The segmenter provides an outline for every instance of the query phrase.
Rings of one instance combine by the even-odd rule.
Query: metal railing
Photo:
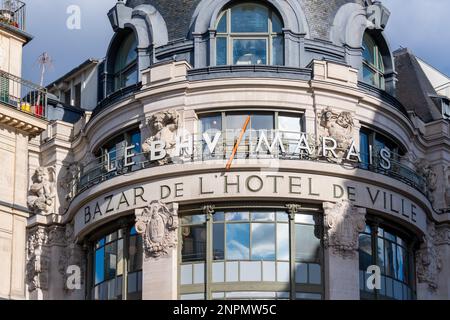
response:
[[[46,118],[47,100],[47,90],[40,86],[8,73],[0,70],[0,103],[40,118]]]
[[[68,187],[70,191],[70,198],[97,184],[117,176],[164,164],[191,163],[214,161],[223,161],[229,159],[233,149],[235,140],[233,136],[231,139],[224,138],[220,140],[212,154],[210,152],[206,144],[199,135],[192,135],[192,153],[187,155],[174,157],[163,163],[157,160],[149,160],[149,153],[143,153],[133,146],[123,147],[95,159],[78,168],[73,175],[73,179]],[[254,152],[258,143],[258,137],[249,135],[244,137],[237,151],[235,159],[246,160],[302,160],[326,163],[336,163],[373,172],[394,178],[426,194],[427,186],[426,179],[417,173],[414,165],[405,157],[392,153],[390,160],[390,168],[385,170],[381,164],[384,160],[375,150],[372,155],[370,162],[363,159],[369,159],[368,155],[361,153],[362,162],[344,160],[340,162],[336,162],[319,154],[320,144],[311,143],[311,148],[313,152],[309,154],[303,151],[297,152],[299,133],[285,132],[280,131],[283,138],[284,153],[278,148],[274,152],[264,151]],[[307,140],[315,140],[311,134]],[[270,166],[277,165],[271,162]],[[227,133],[224,133],[225,138]]]
[[[25,20],[26,22],[26,5],[24,2],[17,0],[0,0],[0,24],[2,24],[16,28],[25,31],[26,29]]]

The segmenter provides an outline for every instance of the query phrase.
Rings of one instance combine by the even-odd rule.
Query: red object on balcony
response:
[[[43,117],[44,113],[44,109],[42,105],[35,105],[34,107],[33,105],[34,111],[34,113],[36,116]]]

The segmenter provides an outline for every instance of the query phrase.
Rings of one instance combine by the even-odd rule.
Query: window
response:
[[[133,225],[133,227],[119,229],[102,237],[96,241],[93,250],[93,266],[92,277],[93,281],[92,296],[93,300],[136,300],[141,299],[142,291],[142,264],[143,250],[142,237],[138,235]]]
[[[363,38],[363,71],[362,69],[363,77],[363,81],[369,84],[379,88],[385,91],[384,67],[383,58],[379,47],[376,43],[374,39],[366,32]]]
[[[71,91],[70,89],[65,91],[64,90],[63,97],[63,102],[68,105],[71,105]]]
[[[256,156],[260,158],[264,156],[261,151],[257,154],[252,154],[257,147],[260,136],[264,133],[270,144],[275,140],[276,133],[278,134],[286,152],[292,154],[297,150],[298,140],[303,130],[303,114],[299,113],[290,113],[258,111],[238,112],[231,111],[225,112],[199,115],[199,134],[200,138],[206,132],[212,140],[218,131],[222,132],[221,136],[214,153],[211,155],[205,142],[203,149],[203,159],[229,157],[238,139],[248,117],[250,117],[246,130],[237,151],[236,158],[246,158]],[[265,152],[266,157],[268,152]]]
[[[311,213],[298,213],[292,221],[286,211],[265,209],[215,211],[210,220],[204,215],[189,215],[182,218],[182,240],[180,275],[181,299],[226,299],[231,298],[254,299],[262,297],[277,299],[321,299],[323,282],[322,277],[322,259],[323,254],[318,223],[315,215]],[[295,296],[291,296],[290,283],[295,285]],[[253,291],[245,292],[249,285]],[[296,239],[291,247],[291,237]]]
[[[414,299],[414,294],[413,255],[411,247],[406,239],[408,237],[398,235],[395,231],[368,223],[364,232],[360,234],[359,239],[360,288],[362,299],[384,299],[407,300]],[[368,277],[372,274],[367,273],[367,268],[372,265],[377,265],[381,271],[381,289],[369,289],[366,285]]]
[[[121,89],[137,83],[138,81],[137,53],[137,41],[135,36],[133,32],[131,32],[123,39],[119,48],[115,59],[114,68],[114,87],[115,91]]]
[[[75,85],[74,90],[75,91],[74,104],[75,107],[80,108],[81,106],[81,83],[77,83],[79,84]]]
[[[233,6],[223,11],[219,17],[216,27],[217,31],[216,46],[216,65],[284,65],[284,50],[282,30],[283,24],[279,15],[269,8],[255,3],[245,3]]]

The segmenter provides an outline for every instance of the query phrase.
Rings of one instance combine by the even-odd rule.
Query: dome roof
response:
[[[195,11],[198,5],[203,0],[127,0],[127,6],[131,7],[135,7],[142,4],[149,4],[154,6],[162,15],[167,25],[170,41],[185,38],[189,33],[190,24]],[[363,5],[367,2],[372,2],[367,0],[295,0],[299,1],[308,24],[311,38],[318,38],[328,40],[331,27],[336,13],[341,6],[347,3],[355,3]]]

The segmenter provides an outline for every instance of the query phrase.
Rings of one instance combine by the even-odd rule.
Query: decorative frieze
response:
[[[359,233],[363,232],[365,228],[365,219],[366,209],[355,207],[351,201],[347,200],[343,200],[336,203],[331,203],[327,202],[323,203],[324,213],[324,242],[325,248],[331,248],[335,254],[338,254],[345,258],[353,258],[358,249],[358,245]]]
[[[177,204],[168,205],[156,200],[151,202],[148,206],[143,209],[141,213],[137,215],[135,227],[137,232],[143,235],[144,250],[147,257],[158,258],[169,254],[169,249],[175,247],[177,243],[178,215]]]

